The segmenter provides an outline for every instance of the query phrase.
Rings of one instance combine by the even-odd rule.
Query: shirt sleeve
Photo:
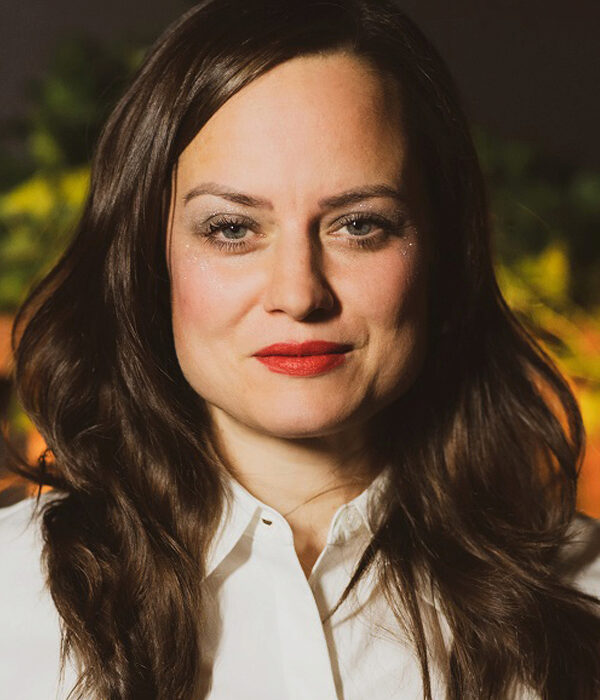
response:
[[[38,516],[33,518],[35,499],[30,498],[0,510],[0,696],[22,700],[62,700],[68,696],[59,678],[60,660],[60,628],[59,617],[47,588],[41,560],[43,541]]]

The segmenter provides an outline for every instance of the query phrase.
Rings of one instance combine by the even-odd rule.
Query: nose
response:
[[[264,305],[268,312],[279,311],[284,312],[296,320],[302,320],[318,309],[329,310],[334,306],[333,294],[323,274],[320,246],[307,231],[289,230],[280,235],[273,246]]]

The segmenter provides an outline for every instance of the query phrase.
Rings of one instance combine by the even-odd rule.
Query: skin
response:
[[[187,381],[207,402],[219,445],[237,479],[254,495],[285,516],[291,525],[298,555],[307,577],[322,547],[335,509],[365,489],[382,465],[374,464],[368,448],[368,426],[379,412],[404,393],[419,371],[425,350],[428,253],[424,200],[402,127],[402,108],[396,84],[359,57],[342,52],[296,58],[279,65],[238,92],[217,111],[182,153],[175,174],[166,252],[172,285],[172,318],[177,357]],[[261,348],[273,343],[319,339],[354,345],[344,364],[319,376],[299,377],[271,372],[252,355]],[[381,184],[400,193],[399,197],[386,194],[324,208],[322,200],[345,192]],[[265,200],[251,206],[211,193],[197,193],[207,183]],[[246,248],[229,250],[215,246],[215,241],[243,241]],[[205,234],[223,214],[235,224]],[[376,240],[374,248],[353,245],[358,237]],[[387,222],[358,220],[360,216],[383,217]]]

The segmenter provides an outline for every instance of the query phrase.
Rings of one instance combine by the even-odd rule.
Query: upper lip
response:
[[[332,353],[343,353],[352,349],[352,345],[348,344],[343,344],[322,340],[313,340],[299,343],[276,343],[265,347],[254,353],[254,356],[270,356],[274,355],[291,356],[299,356],[318,355]]]

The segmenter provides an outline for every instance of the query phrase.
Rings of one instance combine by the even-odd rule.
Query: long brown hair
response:
[[[428,353],[419,378],[405,395],[382,413],[377,444],[393,473],[381,506],[382,518],[348,588],[373,568],[392,607],[411,635],[421,663],[425,698],[431,699],[429,629],[416,591],[426,586],[436,599],[453,637],[442,654],[449,700],[502,698],[515,683],[531,687],[547,700],[592,700],[600,695],[600,619],[596,600],[562,583],[558,575],[559,553],[574,515],[577,472],[583,446],[583,428],[577,405],[565,381],[505,305],[494,278],[484,182],[454,84],[437,52],[392,0],[211,0],[194,7],[160,37],[105,127],[93,161],[91,191],[74,240],[62,259],[27,299],[16,321],[16,377],[21,400],[46,440],[54,459],[20,471],[35,483],[49,485],[63,496],[44,507],[43,525],[49,588],[64,624],[64,655],[72,651],[83,666],[77,691],[112,700],[187,700],[204,695],[201,616],[206,553],[223,509],[226,492],[223,461],[214,448],[207,408],[182,377],[173,346],[165,242],[172,173],[180,153],[215,111],[236,92],[275,65],[296,56],[340,49],[352,51],[396,78],[403,94],[406,133],[424,174],[430,202],[436,262],[430,290]]]

